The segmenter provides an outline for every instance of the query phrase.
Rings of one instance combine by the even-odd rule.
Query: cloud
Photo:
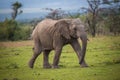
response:
[[[50,10],[45,10],[45,8],[22,8],[20,9],[24,12],[22,13],[46,13],[44,12],[48,13],[49,11]],[[0,9],[0,14],[8,14],[13,12],[13,10],[11,9]],[[75,7],[71,7],[73,8],[65,6],[61,8],[66,11],[71,10],[75,10],[77,8]],[[56,9],[60,7],[55,7],[52,9]],[[51,6],[51,8],[52,8],[52,7]]]
[[[51,7],[59,6],[62,4],[59,2],[53,2],[51,3],[49,2],[44,5],[45,6],[50,7],[53,6]]]
[[[30,1],[26,0],[21,0],[23,5],[24,6],[20,9],[23,10],[23,13],[36,13],[49,12],[49,11],[42,9],[45,8],[49,8],[56,9],[60,8],[65,11],[77,10],[81,7],[85,6],[86,8],[87,5],[84,0],[78,1],[80,0],[70,1],[68,3],[68,0],[60,0],[62,1],[56,0],[48,0],[44,1],[46,0],[41,1],[37,0],[36,1],[34,4]],[[7,9],[3,8],[5,9],[0,9],[0,14],[5,14],[12,13],[12,9]]]
[[[24,12],[22,13],[48,13],[49,11],[50,10],[45,10],[45,8],[22,8],[20,9]],[[76,6],[71,7],[67,6],[60,7],[56,6],[55,8],[55,6],[50,8],[55,9],[56,9],[60,8],[65,11],[76,10],[78,10],[78,7]],[[0,14],[9,14],[13,12],[13,10],[11,9],[0,9]],[[46,8],[47,8],[47,7],[46,6]]]
[[[22,11],[23,9],[23,13],[37,13],[42,12],[46,12],[48,11],[41,9],[43,8],[23,8]]]
[[[20,17],[18,15],[18,18],[21,18],[21,17],[25,18],[28,17],[26,18],[34,17],[38,17],[39,14],[40,17],[41,14],[47,14],[51,11],[48,10],[45,10],[45,8],[49,8],[56,9],[60,8],[65,11],[68,12],[72,11],[70,12],[72,12],[77,10],[81,8],[79,7],[88,7],[88,5],[86,1],[87,0],[70,0],[72,1],[68,0],[18,0],[18,1],[22,3],[23,7],[22,5],[21,10],[23,10],[23,12],[20,16]],[[12,12],[13,12],[11,4],[15,2],[16,0],[0,0],[0,19],[4,19],[3,20],[7,17],[10,17]],[[33,15],[34,13],[37,14],[38,14],[38,15]],[[31,14],[26,14],[26,13],[30,13]]]
[[[0,13],[3,14],[5,14],[12,13],[12,9],[0,9]]]
[[[22,8],[21,11],[22,9],[23,13],[35,13],[46,12],[50,12],[41,8]],[[13,12],[13,10],[11,9],[0,9],[0,14],[8,14]]]

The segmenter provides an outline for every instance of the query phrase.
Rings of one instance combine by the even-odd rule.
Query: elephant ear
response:
[[[70,24],[65,21],[65,20],[62,20],[58,21],[55,25],[55,26],[57,29],[58,33],[60,33],[60,35],[67,39],[71,39],[70,34],[69,25]]]

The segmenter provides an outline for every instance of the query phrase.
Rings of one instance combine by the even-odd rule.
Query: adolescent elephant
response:
[[[87,65],[84,58],[85,56],[87,44],[87,36],[85,31],[84,26],[80,19],[76,18],[78,19],[64,19],[58,20],[46,19],[40,22],[35,28],[32,34],[32,37],[34,41],[34,46],[33,51],[34,53],[32,57],[29,62],[29,67],[32,68],[33,68],[34,64],[35,61],[39,54],[40,55],[42,51],[43,53],[43,67],[46,68],[58,68],[58,65],[62,49],[64,45],[69,44],[72,46],[75,51],[77,55],[79,60],[79,65],[80,63],[81,67],[87,67]],[[49,54],[51,50],[55,50],[55,55],[54,57],[52,67],[49,63]],[[79,43],[78,38],[80,38],[82,42],[82,50],[81,47]]]

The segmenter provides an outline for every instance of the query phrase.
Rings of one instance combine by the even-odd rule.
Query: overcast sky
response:
[[[65,11],[75,11],[81,8],[82,7],[88,7],[88,5],[86,1],[87,0],[0,0],[0,21],[2,21],[6,18],[11,18],[12,8],[12,6],[11,5],[17,1],[21,3],[23,4],[21,5],[23,5],[21,9],[22,9],[23,13],[21,15],[17,16],[17,19],[23,18],[21,19],[27,18],[31,18],[29,17],[33,18],[36,18],[37,16],[37,18],[41,16],[41,14],[48,12],[49,11],[44,10],[45,8],[49,8],[56,9],[60,8]]]
[[[42,9],[44,8],[51,8],[55,9],[58,8],[62,8],[64,10],[75,10],[80,8],[81,7],[87,7],[87,3],[86,0],[0,0],[0,13],[11,13],[12,9],[11,11],[11,4],[17,1],[22,3],[23,6],[22,9],[24,13],[36,13],[44,10]]]

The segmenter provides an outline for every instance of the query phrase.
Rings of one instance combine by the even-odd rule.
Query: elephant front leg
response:
[[[55,54],[53,62],[53,68],[59,68],[58,64],[60,59],[61,52],[62,48],[57,48],[59,49],[55,49]]]
[[[72,48],[73,48],[77,55],[79,60],[79,65],[80,63],[81,67],[88,67],[88,66],[85,61],[84,59],[81,63],[82,54],[81,47],[78,41],[79,40],[74,40],[71,44]]]
[[[45,50],[43,54],[43,60],[44,58],[43,63],[43,68],[51,68],[51,65],[49,63],[49,56],[50,50]]]
[[[81,67],[88,67],[87,63],[86,63],[84,59],[81,64],[80,62]]]

